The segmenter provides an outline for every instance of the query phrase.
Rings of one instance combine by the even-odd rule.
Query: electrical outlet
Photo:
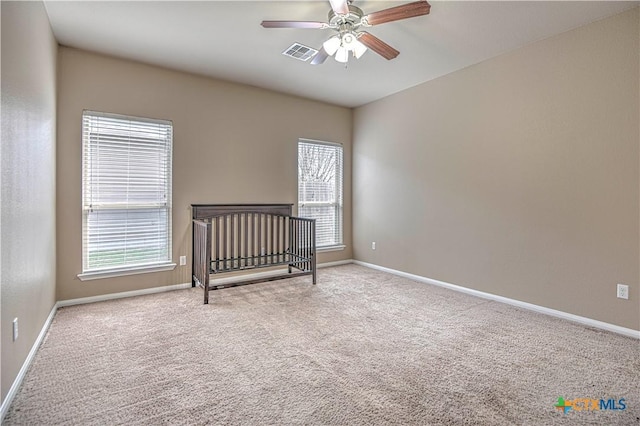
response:
[[[617,284],[617,297],[623,299],[628,299],[629,297],[629,290],[628,285],[621,284]]]
[[[371,246],[372,250],[376,250],[376,242],[372,242]]]
[[[179,262],[180,260],[180,266],[182,266],[186,265],[186,256],[180,256]]]
[[[18,338],[18,318],[14,318],[12,323],[13,325],[13,341],[16,341]]]

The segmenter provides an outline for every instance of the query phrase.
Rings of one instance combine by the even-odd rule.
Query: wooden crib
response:
[[[312,275],[312,283],[316,285],[316,262],[315,219],[292,217],[292,204],[218,204],[212,205],[192,204],[192,287],[198,285],[204,288],[204,304],[208,303],[210,290],[306,275]],[[287,270],[277,274],[259,278],[252,277],[232,283],[217,285],[210,283],[212,276],[223,273],[243,271],[272,267],[287,266]]]

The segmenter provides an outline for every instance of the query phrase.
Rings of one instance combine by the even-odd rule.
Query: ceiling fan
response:
[[[335,55],[335,61],[346,63],[351,52],[355,58],[360,58],[368,48],[388,60],[394,59],[400,52],[372,34],[362,30],[364,28],[390,22],[429,14],[431,5],[425,0],[421,0],[382,10],[365,15],[361,9],[351,4],[354,0],[329,0],[331,7],[328,16],[328,22],[310,21],[298,21],[270,20],[262,21],[261,25],[265,28],[327,29],[334,29],[337,33],[323,43],[322,47],[312,59],[311,64],[316,65],[324,63],[329,56]]]

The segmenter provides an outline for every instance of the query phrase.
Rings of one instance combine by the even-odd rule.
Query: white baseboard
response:
[[[63,307],[82,304],[92,303],[123,298],[134,297],[136,296],[152,294],[170,291],[191,288],[191,283],[184,283],[182,284],[170,285],[166,286],[149,288],[145,289],[131,291],[107,294],[95,296],[64,300],[57,302],[57,307]]]
[[[416,281],[422,282],[442,287],[482,298],[499,302],[515,306],[540,313],[582,324],[588,326],[608,331],[634,338],[640,339],[640,331],[600,321],[533,304],[468,288],[461,286],[392,269],[356,260],[353,263],[370,268],[393,274]]]
[[[57,302],[53,307],[42,328],[15,379],[6,396],[2,402],[0,409],[0,424],[2,424],[10,406],[21,385],[28,370],[46,334],[58,308]]]
[[[347,260],[342,260],[322,263],[317,265],[317,268],[322,268],[338,266],[348,264],[354,263],[354,259],[345,259]]]

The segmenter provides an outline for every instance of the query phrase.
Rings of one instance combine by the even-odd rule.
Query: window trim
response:
[[[338,245],[323,246],[316,249],[316,252],[326,252],[341,251],[345,249],[347,245],[341,244],[336,244]]]
[[[132,275],[174,270],[177,265],[173,261],[173,142],[173,122],[170,120],[158,119],[90,110],[83,110],[81,129],[82,139],[81,194],[82,228],[81,233],[82,241],[81,266],[82,272],[76,275],[80,280],[84,281]],[[118,118],[124,120],[166,125],[171,127],[171,136],[168,141],[169,165],[167,180],[168,182],[167,199],[166,203],[159,203],[155,208],[162,209],[167,209],[167,258],[156,262],[108,267],[85,270],[85,248],[87,211],[84,200],[85,194],[85,156],[84,123],[85,115],[96,117]],[[148,204],[138,208],[154,208]],[[108,207],[102,210],[109,210]]]
[[[155,264],[140,266],[132,266],[117,268],[113,268],[101,270],[94,270],[78,274],[77,276],[81,281],[85,281],[117,277],[140,274],[175,270],[177,264],[170,262],[159,264]]]
[[[300,162],[299,149],[300,143],[307,143],[317,145],[322,145],[339,148],[341,151],[340,177],[336,183],[336,188],[338,196],[336,202],[309,202],[305,203],[300,201],[300,193],[298,188],[296,196],[297,202],[298,214],[300,214],[300,208],[306,205],[324,206],[328,206],[337,208],[338,217],[335,224],[338,226],[338,241],[334,244],[322,246],[317,246],[316,252],[326,252],[343,250],[347,247],[344,243],[344,146],[342,143],[318,140],[306,138],[299,138],[296,145],[297,159],[297,171],[299,172],[299,160]],[[298,173],[297,180],[297,186],[299,189],[300,178]]]

